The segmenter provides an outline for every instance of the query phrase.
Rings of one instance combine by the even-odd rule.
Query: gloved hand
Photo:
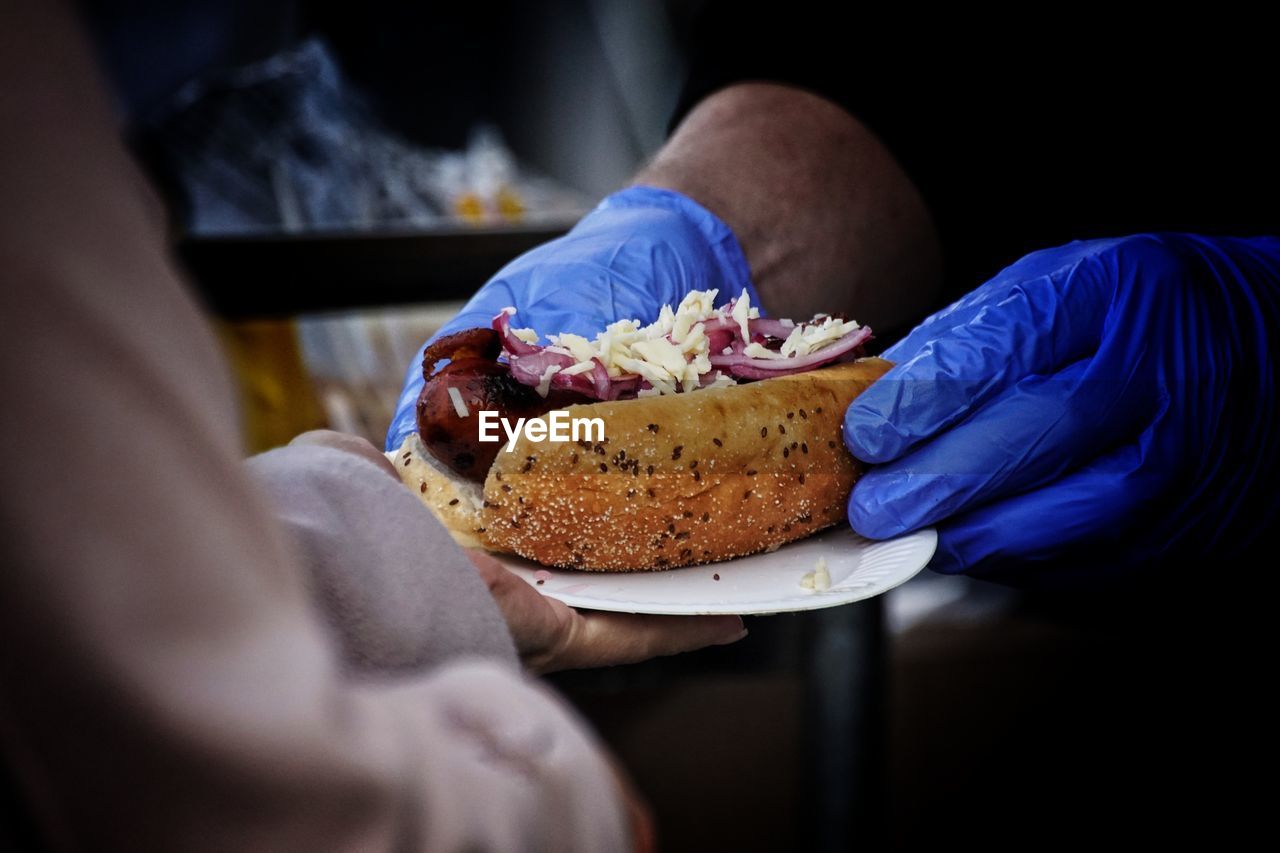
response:
[[[511,262],[477,292],[460,313],[431,339],[476,326],[488,327],[496,314],[509,305],[518,309],[512,325],[533,328],[543,335],[570,332],[592,339],[610,323],[623,319],[636,319],[646,324],[656,320],[662,304],[677,305],[690,290],[718,289],[717,304],[748,291],[754,305],[760,302],[750,283],[747,262],[731,230],[714,215],[690,199],[673,191],[636,185],[607,197],[566,235],[534,249]],[[421,349],[409,366],[385,447],[394,451],[415,428],[415,403],[423,385]]]
[[[1026,585],[1057,586],[1139,572],[1164,555],[1229,557],[1244,550],[1278,514],[1277,392],[1269,340],[1280,333],[1280,239],[1143,235],[1070,244],[1028,255],[952,306],[934,315],[884,354],[898,365],[850,406],[844,422],[846,443],[857,458],[877,464],[854,488],[848,508],[853,529],[871,538],[885,538],[937,524],[940,543],[932,567],[944,572],[970,572]]]

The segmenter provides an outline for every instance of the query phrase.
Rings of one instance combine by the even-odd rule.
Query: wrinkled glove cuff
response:
[[[760,299],[751,280],[747,259],[735,235],[726,223],[702,205],[677,191],[643,185],[635,185],[609,195],[601,201],[588,217],[609,210],[643,208],[655,208],[668,210],[678,213],[704,237],[724,279],[737,289],[749,294],[752,305],[760,307]]]

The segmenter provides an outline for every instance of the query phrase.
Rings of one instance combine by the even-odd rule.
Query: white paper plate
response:
[[[887,541],[869,541],[844,526],[781,547],[777,551],[711,564],[659,572],[603,573],[550,569],[511,555],[499,555],[498,560],[544,594],[578,608],[635,613],[682,615],[727,614],[763,614],[817,609],[850,603],[881,594],[915,576],[933,556],[937,540],[936,530],[930,528]],[[805,590],[800,584],[802,577],[816,567],[820,557],[826,560],[832,586],[822,591]]]

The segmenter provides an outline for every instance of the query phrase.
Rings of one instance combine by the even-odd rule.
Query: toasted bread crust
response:
[[[604,442],[534,443],[522,435],[512,452],[500,452],[482,488],[461,480],[435,463],[413,434],[396,453],[389,455],[407,486],[418,495],[461,545],[520,555],[546,565],[597,571],[657,570],[716,561],[772,549],[844,520],[846,497],[860,473],[859,463],[843,447],[841,425],[848,404],[893,365],[883,360],[871,358],[735,387],[693,393],[569,407],[569,417],[601,418],[606,426]]]
[[[482,507],[482,489],[480,485],[460,478],[440,465],[429,453],[415,434],[409,435],[397,451],[387,454],[406,486],[422,500],[458,543],[464,547],[487,548],[495,550],[486,540],[480,515]]]
[[[491,550],[515,553],[546,565],[598,571],[653,570],[721,560],[774,548],[845,519],[847,497],[861,470],[840,438],[843,415],[850,401],[892,366],[881,359],[863,359],[818,370],[724,389],[708,389],[694,393],[569,407],[570,417],[601,418],[605,424],[604,442],[533,443],[522,435],[512,453],[500,452],[484,484],[484,501],[473,527]]]

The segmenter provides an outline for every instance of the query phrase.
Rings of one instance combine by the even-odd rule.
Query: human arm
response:
[[[609,197],[567,235],[517,258],[482,287],[463,310],[433,337],[485,325],[505,306],[517,307],[516,325],[532,327],[543,335],[568,331],[592,337],[610,323],[628,317],[651,323],[663,303],[676,304],[692,289],[718,288],[720,303],[744,293],[771,314],[806,319],[817,312],[844,313],[886,336],[922,317],[937,296],[941,273],[940,249],[929,212],[915,186],[880,139],[855,118],[843,93],[847,69],[829,59],[815,69],[802,60],[803,52],[793,44],[779,63],[742,66],[735,57],[756,52],[763,28],[758,23],[742,28],[752,41],[744,44],[710,26],[701,37],[714,77],[696,69],[685,94],[681,121],[670,139],[627,189]],[[384,449],[394,451],[414,428],[414,405],[423,386],[420,352],[409,364]],[[804,88],[820,77],[829,87],[822,97]],[[788,84],[748,82],[758,72]],[[733,57],[724,57],[720,45],[733,42]],[[760,18],[761,10],[751,9],[748,18]]]
[[[759,82],[738,82],[710,94],[693,107],[658,154],[636,177],[636,183],[674,189],[700,202],[728,225],[743,248],[762,306],[775,316],[807,318],[817,313],[845,314],[874,329],[887,330],[913,321],[927,310],[940,287],[941,261],[937,238],[925,203],[886,147],[848,111],[826,98],[792,86]]]
[[[499,663],[457,663],[434,671],[358,680],[350,677],[312,604],[297,555],[241,467],[231,386],[212,335],[169,265],[161,236],[145,212],[137,176],[118,143],[69,13],[55,3],[12,3],[0,43],[0,192],[6,203],[0,225],[0,315],[7,321],[0,354],[5,413],[0,420],[0,507],[6,530],[0,606],[5,691],[0,703],[0,740],[7,772],[48,847],[145,850],[607,849],[628,844],[614,777],[593,739],[559,701]],[[446,578],[480,608],[493,605],[460,551],[424,559],[423,572]]]

